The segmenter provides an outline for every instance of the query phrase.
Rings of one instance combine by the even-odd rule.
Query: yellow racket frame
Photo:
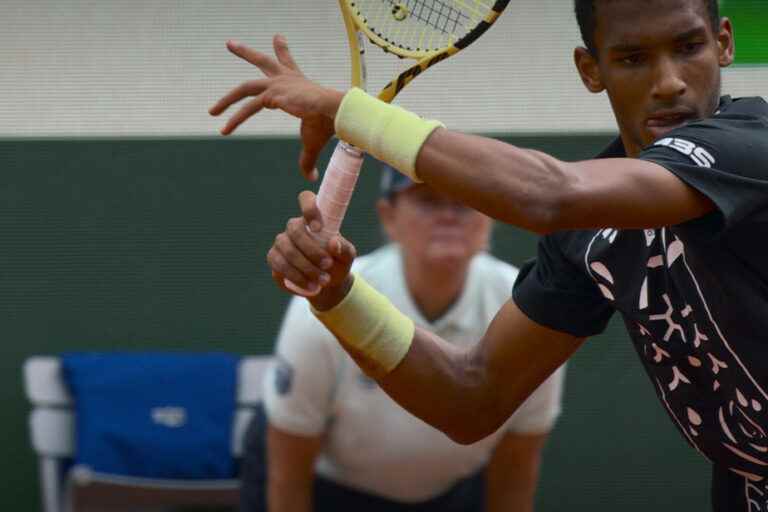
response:
[[[400,57],[418,60],[415,64],[404,71],[394,80],[388,83],[378,95],[379,99],[386,102],[391,102],[402,89],[417,76],[432,66],[463,50],[483,34],[499,17],[507,6],[510,0],[497,0],[487,15],[467,34],[446,47],[427,51],[408,50],[392,44],[381,37],[370,28],[355,6],[355,0],[339,0],[348,36],[352,68],[352,84],[364,89],[365,79],[365,67],[361,60],[361,54],[364,50],[358,42],[358,37],[361,32],[373,43],[387,52],[392,53]]]

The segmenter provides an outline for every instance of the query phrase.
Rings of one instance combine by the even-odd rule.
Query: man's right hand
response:
[[[347,295],[352,283],[350,269],[356,254],[355,246],[340,235],[335,235],[326,242],[318,236],[323,227],[322,215],[317,207],[315,194],[309,191],[305,191],[298,195],[302,216],[290,219],[287,223],[285,231],[277,235],[273,244],[267,255],[267,261],[272,271],[272,276],[279,287],[291,293],[297,293],[285,286],[284,280],[286,279],[299,287],[310,291],[320,289],[319,293],[308,299],[317,310],[327,310],[339,303]]]
[[[264,109],[279,109],[301,120],[301,136],[303,147],[299,162],[301,170],[305,177],[313,181],[319,177],[315,166],[321,150],[334,133],[334,118],[343,97],[343,92],[323,87],[307,79],[292,57],[285,38],[277,34],[273,41],[275,58],[254,50],[243,44],[233,41],[227,41],[227,49],[233,54],[258,68],[263,73],[264,78],[244,82],[219,99],[214,106],[209,109],[209,113],[214,116],[220,115],[232,105],[245,99],[250,98],[227,122],[221,130],[222,135],[228,135],[235,131],[240,124]]]

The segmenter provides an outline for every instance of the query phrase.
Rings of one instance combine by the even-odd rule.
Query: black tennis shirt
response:
[[[768,476],[768,103],[761,98],[722,98],[718,111],[711,118],[686,124],[644,149],[638,158],[659,164],[713,201],[717,210],[693,221],[657,229],[635,230],[607,229],[559,232],[540,239],[537,258],[523,267],[513,293],[515,303],[532,321],[582,338],[601,333],[615,310],[621,314],[636,349],[661,402],[680,432],[694,448],[719,466],[744,474]],[[597,158],[626,157],[620,138]],[[651,204],[657,199],[646,197]]]

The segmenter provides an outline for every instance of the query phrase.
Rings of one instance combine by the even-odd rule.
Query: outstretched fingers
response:
[[[230,118],[221,130],[221,135],[229,135],[241,124],[264,108],[263,95],[260,95],[247,103],[234,115]]]
[[[238,57],[256,66],[268,77],[278,74],[281,71],[279,62],[265,54],[255,50],[243,44],[236,41],[230,40],[226,44],[228,50]]]
[[[257,96],[267,89],[270,83],[269,79],[262,79],[260,80],[254,80],[243,82],[217,101],[216,104],[209,109],[209,113],[214,116],[220,115],[232,105],[249,96]]]
[[[278,34],[273,37],[273,45],[274,51],[279,63],[295,71],[300,72],[300,70],[297,64],[291,54],[287,42],[284,36]]]

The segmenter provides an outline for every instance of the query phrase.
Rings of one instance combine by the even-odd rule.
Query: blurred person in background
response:
[[[308,301],[295,297],[289,305],[277,340],[275,365],[268,373],[265,380],[266,427],[257,418],[247,432],[241,497],[242,511],[264,510],[265,491],[269,512],[297,512],[346,510],[377,511],[532,511],[543,445],[560,411],[564,368],[547,380],[509,420],[492,435],[470,446],[460,445],[398,406],[375,382],[364,374],[310,310]],[[518,270],[486,253],[493,227],[490,218],[384,166],[377,210],[389,243],[356,261],[354,268],[419,325],[434,331],[456,346],[467,346],[483,334],[496,311],[508,298]],[[263,452],[266,433],[266,472]]]

